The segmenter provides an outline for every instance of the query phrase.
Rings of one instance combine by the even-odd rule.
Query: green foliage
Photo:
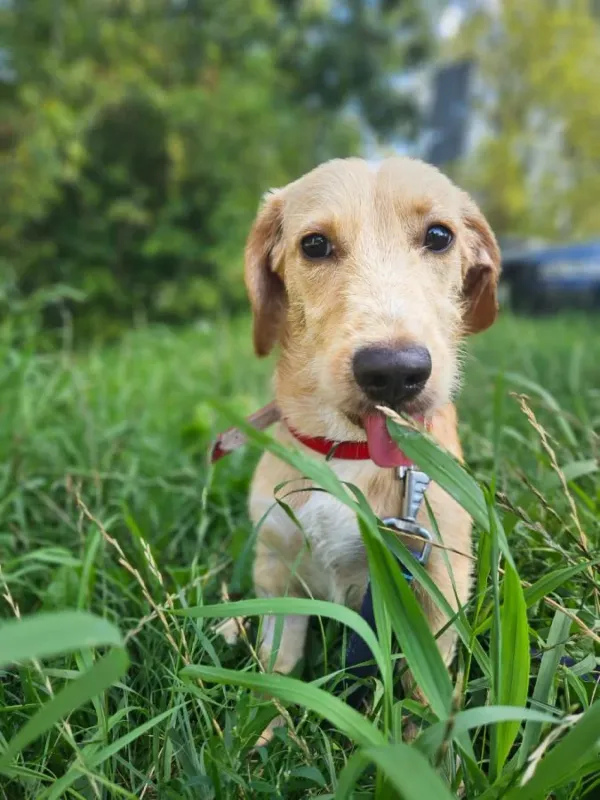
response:
[[[36,351],[37,332],[15,322],[0,329],[0,453],[0,614],[0,676],[0,797],[168,797],[350,797],[455,797],[461,782],[468,797],[576,800],[594,796],[599,728],[596,684],[583,679],[597,664],[598,561],[583,553],[576,520],[585,532],[591,554],[599,549],[597,431],[600,409],[597,387],[598,342],[589,319],[575,317],[537,322],[507,318],[472,343],[460,405],[467,470],[425,438],[390,422],[393,434],[477,519],[475,596],[453,623],[459,635],[458,676],[440,675],[432,636],[405,595],[409,590],[363,497],[340,485],[326,464],[277,447],[265,434],[255,436],[257,446],[273,448],[351,506],[360,518],[381,612],[394,631],[432,707],[399,698],[389,638],[381,636],[373,649],[383,668],[372,713],[358,716],[330,692],[341,666],[345,626],[360,631],[364,623],[349,609],[309,599],[240,600],[230,608],[220,602],[223,581],[232,595],[250,595],[249,572],[253,536],[244,505],[256,446],[234,454],[211,470],[205,463],[210,435],[229,423],[220,401],[235,396],[235,414],[246,414],[265,400],[267,366],[252,359],[248,320],[173,333],[159,328],[129,334],[116,346],[73,355],[68,346],[51,355]],[[266,611],[320,616],[311,631],[303,679],[261,675],[251,650],[256,631],[232,650],[216,634],[210,621],[227,613],[255,615]],[[292,717],[294,731],[278,733],[269,750],[251,755],[250,748],[276,710],[261,692],[277,695]],[[544,444],[509,392],[525,390],[566,478],[570,500]],[[442,609],[445,599],[407,552],[398,552]],[[424,724],[414,745],[400,743],[407,715]],[[575,660],[571,668],[558,663],[563,653]],[[22,347],[12,346],[17,328]],[[542,657],[528,660],[532,646]]]
[[[174,321],[241,305],[244,296],[241,267],[244,240],[263,191],[291,180],[328,157],[354,154],[360,145],[364,118],[375,133],[398,134],[414,121],[414,110],[391,82],[395,74],[418,59],[425,33],[414,3],[289,3],[266,0],[185,1],[148,0],[126,3],[98,0],[41,0],[35,3],[18,0],[2,10],[10,72],[0,78],[0,191],[5,201],[0,215],[1,283],[7,283],[27,294],[56,282],[81,291],[86,303],[74,305],[80,330],[105,335],[118,331],[124,321],[148,318]],[[47,321],[61,322],[55,305]]]
[[[460,166],[461,179],[480,194],[489,219],[498,234],[524,237],[541,237],[549,240],[578,239],[597,236],[600,213],[600,145],[597,133],[600,128],[600,74],[597,67],[600,44],[600,20],[597,7],[589,0],[505,0],[472,17],[453,45],[455,54],[474,56],[482,84],[476,111],[486,128],[483,138]]]

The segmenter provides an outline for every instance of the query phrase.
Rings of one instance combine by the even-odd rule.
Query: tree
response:
[[[263,190],[291,180],[327,157],[357,153],[365,121],[379,136],[409,131],[416,114],[392,81],[405,62],[416,63],[426,41],[425,29],[409,1],[287,2],[280,0],[66,0],[16,0],[2,11],[10,70],[0,87],[0,191],[5,202],[0,212],[0,248],[5,255],[4,270],[25,293],[49,284],[62,283],[81,290],[87,299],[79,318],[90,330],[108,332],[136,314],[169,321],[240,304],[243,297],[241,261],[244,239]]]
[[[479,68],[482,86],[475,113],[486,128],[480,143],[459,167],[461,178],[479,194],[493,225],[500,234],[550,239],[579,239],[598,234],[600,211],[600,24],[592,4],[587,0],[506,0],[495,5],[494,11],[484,9],[472,16],[453,44],[454,54],[473,56]]]
[[[394,82],[408,70],[421,65],[430,52],[431,43],[428,19],[421,2],[402,0],[350,0],[340,3],[303,3],[298,0],[277,0],[282,12],[278,49],[278,65],[287,76],[292,93],[305,104],[316,106],[329,113],[338,111],[350,103],[355,104],[362,118],[376,134],[384,137],[395,136],[401,131],[410,136],[415,133],[415,124],[418,120],[413,98],[398,91]]]

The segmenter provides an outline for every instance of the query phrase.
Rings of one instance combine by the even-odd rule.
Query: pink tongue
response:
[[[406,464],[406,458],[391,438],[387,430],[386,419],[384,415],[380,413],[374,413],[364,417],[363,422],[367,436],[367,440],[370,458],[378,466],[384,468],[402,466]]]

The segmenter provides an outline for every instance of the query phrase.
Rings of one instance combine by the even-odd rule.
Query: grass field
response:
[[[174,616],[171,610],[220,602],[224,582],[232,599],[249,598],[252,531],[245,514],[245,493],[257,452],[250,447],[207,471],[205,450],[212,434],[229,423],[211,401],[232,400],[238,413],[249,413],[269,398],[268,365],[252,358],[247,321],[171,332],[162,328],[132,332],[117,345],[88,352],[44,354],[27,339],[17,349],[7,333],[0,343],[0,614],[0,775],[1,798],[162,798],[351,797],[400,797],[436,800],[454,796],[462,781],[468,798],[543,798],[551,795],[561,800],[599,796],[600,704],[595,703],[598,683],[587,679],[596,666],[600,628],[598,609],[599,480],[597,471],[600,421],[600,342],[597,319],[570,317],[536,321],[507,317],[471,343],[460,407],[467,466],[476,483],[460,473],[470,502],[484,504],[477,538],[477,586],[473,600],[459,621],[463,637],[457,661],[461,679],[440,677],[429,639],[410,607],[397,611],[393,584],[387,588],[389,625],[415,631],[410,663],[419,670],[432,708],[423,711],[395,694],[390,674],[378,685],[376,710],[360,724],[311,686],[304,693],[294,684],[271,687],[289,709],[295,729],[280,734],[267,752],[250,753],[251,744],[275,710],[251,685],[263,686],[252,648],[255,635],[230,650],[213,634],[213,618]],[[314,683],[340,667],[343,627],[324,616],[313,624],[303,678]],[[409,750],[399,743],[402,711],[425,717],[430,733]],[[99,620],[73,616],[33,618],[24,638],[7,619],[67,610],[91,611]],[[524,706],[525,696],[532,714],[502,715],[497,706]],[[501,520],[516,567],[510,565],[496,521]],[[534,418],[529,420],[514,393],[525,395]],[[370,528],[373,552],[384,549]],[[382,653],[389,662],[389,641],[383,636]],[[544,657],[529,660],[530,646]]]

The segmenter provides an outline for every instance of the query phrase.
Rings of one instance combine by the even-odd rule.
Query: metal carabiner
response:
[[[399,533],[405,533],[411,537],[417,537],[423,540],[423,545],[420,551],[409,546],[408,548],[413,556],[423,565],[427,564],[432,548],[432,536],[430,532],[416,522],[416,517],[421,506],[425,492],[430,482],[429,476],[425,473],[412,467],[400,467],[397,474],[404,486],[401,517],[390,517],[382,520],[383,525]],[[412,578],[405,569],[404,576]]]

